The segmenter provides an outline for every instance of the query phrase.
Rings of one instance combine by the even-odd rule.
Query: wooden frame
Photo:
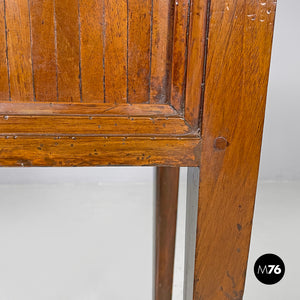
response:
[[[157,0],[140,2],[135,0],[121,1],[110,0],[96,1],[77,0],[69,8],[66,1],[60,1],[57,8],[51,1],[40,7],[36,1],[0,0],[0,67],[0,166],[68,166],[143,165],[165,167],[189,166],[185,300],[242,299],[244,285],[259,162],[276,2],[272,0],[189,0],[173,1]],[[156,300],[170,299],[170,277],[173,273],[169,271],[166,280],[168,290],[157,293]],[[163,174],[169,172],[174,175],[174,170],[162,169],[160,181],[172,184]],[[162,201],[163,213],[168,201],[163,190],[157,201]],[[46,35],[41,26],[41,11],[46,13]],[[173,260],[173,240],[169,245],[170,255],[165,261]],[[65,22],[71,25],[68,32],[63,31]],[[100,19],[92,32],[89,25]],[[48,63],[42,66],[41,52]],[[103,85],[95,85],[101,78]],[[103,69],[95,67],[103,63]],[[173,209],[176,202],[172,196]]]
[[[14,0],[9,2],[2,0],[0,4],[3,21],[0,25],[1,38],[0,43],[4,46],[1,58],[0,131],[0,146],[4,155],[0,159],[0,166],[23,166],[130,165],[182,165],[194,166],[199,164],[201,142],[198,125],[200,97],[192,92],[199,82],[191,82],[202,72],[204,59],[204,44],[195,35],[188,41],[188,32],[199,26],[205,32],[205,12],[188,0],[177,1],[153,0],[144,0],[141,6],[137,0],[127,0],[127,7],[116,2],[105,0],[72,0],[68,9],[64,3],[52,2],[41,4],[34,1]],[[198,69],[187,64],[188,57],[193,57],[194,52],[201,64]],[[127,14],[127,34],[125,37],[125,23],[124,14]],[[201,18],[196,25],[192,24],[200,12]],[[92,64],[103,62],[103,69]],[[101,25],[94,26],[98,19]],[[148,73],[143,72],[144,68],[148,68]],[[62,61],[64,55],[69,58]],[[70,142],[70,137],[77,140]],[[121,22],[115,23],[117,17]],[[123,48],[127,42],[127,50]],[[196,48],[188,46],[192,43]],[[118,56],[113,54],[118,51]]]

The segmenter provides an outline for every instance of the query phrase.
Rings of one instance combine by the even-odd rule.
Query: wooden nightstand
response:
[[[185,289],[185,300],[241,299],[243,294],[260,152],[276,2],[268,0],[151,0],[0,0],[0,166],[93,166],[116,165],[157,166],[155,286],[155,300],[171,300],[179,167],[188,166],[188,182]]]

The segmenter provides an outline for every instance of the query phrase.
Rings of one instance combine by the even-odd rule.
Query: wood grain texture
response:
[[[155,244],[154,273],[154,300],[172,300],[173,270],[174,266],[175,244],[177,213],[179,178],[179,168],[169,167],[156,167],[156,183],[155,216],[155,231],[154,240]]]
[[[0,135],[14,134],[21,135],[27,134],[40,135],[103,135],[107,136],[122,135],[144,136],[153,135],[161,136],[162,135],[190,135],[195,136],[195,134],[191,133],[183,118],[177,117],[168,118],[162,117],[117,117],[111,116],[107,117],[89,116],[24,116],[15,116],[5,115],[0,118],[0,126],[1,130]]]
[[[152,16],[152,20],[151,47],[151,71],[150,94],[150,103],[158,103],[162,104],[167,102],[169,97],[168,84],[170,73],[169,75],[170,53],[170,48],[172,40],[172,32],[171,28],[172,14],[171,16],[172,8],[172,1],[168,0],[153,0]]]
[[[128,0],[128,103],[147,103],[149,99],[149,91],[150,61],[150,32],[151,10],[151,0]]]
[[[14,138],[13,136],[5,137],[0,135],[0,166],[70,166],[99,166],[116,165],[149,166],[195,166],[199,161],[200,149],[201,145],[198,138],[193,139],[136,137],[78,137],[74,138],[70,137],[20,137]]]
[[[58,115],[103,116],[143,116],[160,116],[167,117],[178,116],[175,110],[168,105],[150,104],[137,104],[133,105],[127,104],[120,104],[118,105],[106,103],[98,104],[74,103],[37,103],[39,102],[31,103],[11,103],[0,103],[0,111],[3,116],[8,115]]]
[[[103,0],[80,0],[80,19],[81,41],[81,66],[82,88],[82,98],[83,102],[92,103],[94,102],[99,103],[104,103],[104,88],[103,49],[103,28],[104,24],[103,13]]]
[[[211,0],[211,17],[210,21],[203,119],[203,147],[201,155],[198,216],[194,289],[194,300],[233,299],[242,299],[245,279],[258,171],[264,115],[274,19],[276,2],[270,0],[262,2],[254,0],[239,1]]]
[[[105,0],[105,73],[105,103],[127,103],[127,0]]]
[[[81,93],[80,89],[81,83],[80,60],[79,21],[79,5],[78,0],[55,0],[55,23],[56,39],[57,57],[58,101],[63,102],[81,102]]]
[[[7,32],[8,62],[9,60],[9,75],[11,98],[12,101],[23,102],[29,102],[34,101],[33,86],[32,60],[31,55],[31,49],[30,16],[29,12],[28,1],[20,0],[5,0]]]
[[[7,51],[6,33],[5,6],[4,0],[1,0],[0,3],[0,101],[8,101],[10,97],[9,93],[8,70]]]
[[[0,99],[7,102],[0,103],[0,166],[87,166],[118,165],[190,167],[201,167],[198,179],[199,168],[190,171],[189,198],[195,197],[198,202],[189,203],[188,212],[197,212],[194,276],[194,283],[186,277],[185,286],[191,290],[185,293],[187,300],[203,300],[242,299],[247,261],[260,152],[274,18],[276,3],[272,0],[189,0],[172,1],[168,0],[90,0],[46,0],[42,1],[24,0],[0,0]],[[157,299],[170,299],[173,257],[175,205],[168,207],[170,194],[174,205],[176,189],[164,188],[160,188],[158,213],[162,218],[157,225],[158,230]],[[158,184],[177,180],[174,170],[159,169],[164,173]],[[195,228],[193,222],[187,222],[187,228]],[[197,193],[196,178],[200,185]],[[186,49],[187,31],[189,39]],[[190,230],[190,237],[196,232]]]
[[[170,104],[180,113],[182,113],[184,103],[186,71],[187,49],[187,37],[189,5],[189,0],[182,0],[180,1],[176,1],[174,16],[174,30],[173,43],[172,66],[171,93],[171,99]]]
[[[190,13],[189,43],[188,50],[187,75],[185,108],[184,115],[186,120],[190,123],[193,128],[199,128],[199,117],[201,106],[202,83],[203,79],[203,70],[205,59],[205,44],[207,28],[207,13],[209,1],[207,0],[192,0],[191,4]]]
[[[57,101],[57,85],[56,66],[55,43],[54,13],[54,0],[37,1],[35,0],[30,0],[31,31],[32,41],[32,55],[34,79],[35,95],[36,101]]]

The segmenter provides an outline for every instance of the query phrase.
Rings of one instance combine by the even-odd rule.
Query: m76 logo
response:
[[[274,273],[276,274],[280,274],[282,271],[280,267],[280,265],[269,265],[261,266],[259,265],[257,270],[257,274],[270,274]]]
[[[280,257],[274,254],[265,254],[258,258],[254,266],[254,273],[256,277],[261,283],[265,284],[270,285],[274,284],[278,282],[283,278],[285,271],[285,267],[284,263]]]

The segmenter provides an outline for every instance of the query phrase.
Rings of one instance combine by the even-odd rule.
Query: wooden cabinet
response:
[[[157,211],[165,215],[161,208],[168,210],[168,202],[176,206],[176,195],[169,196],[165,189],[177,186],[178,169],[169,167],[189,166],[189,197],[197,200],[189,211],[199,213],[188,219],[189,236],[197,235],[187,245],[187,256],[186,299],[241,299],[243,290],[259,161],[275,9],[276,2],[268,0],[68,0],[0,0],[0,166],[62,166],[147,165],[159,167],[158,191],[162,192],[158,198],[162,204]],[[170,279],[166,287],[157,281],[157,290],[163,290],[162,294],[156,293],[157,300],[170,299]],[[166,246],[171,256],[158,262],[158,272],[167,265],[171,268],[173,238]],[[166,218],[163,229],[157,240],[161,239],[160,247],[164,246],[164,231],[175,230],[175,225],[170,229]],[[194,218],[197,225],[189,224]],[[163,248],[158,248],[158,257]]]

